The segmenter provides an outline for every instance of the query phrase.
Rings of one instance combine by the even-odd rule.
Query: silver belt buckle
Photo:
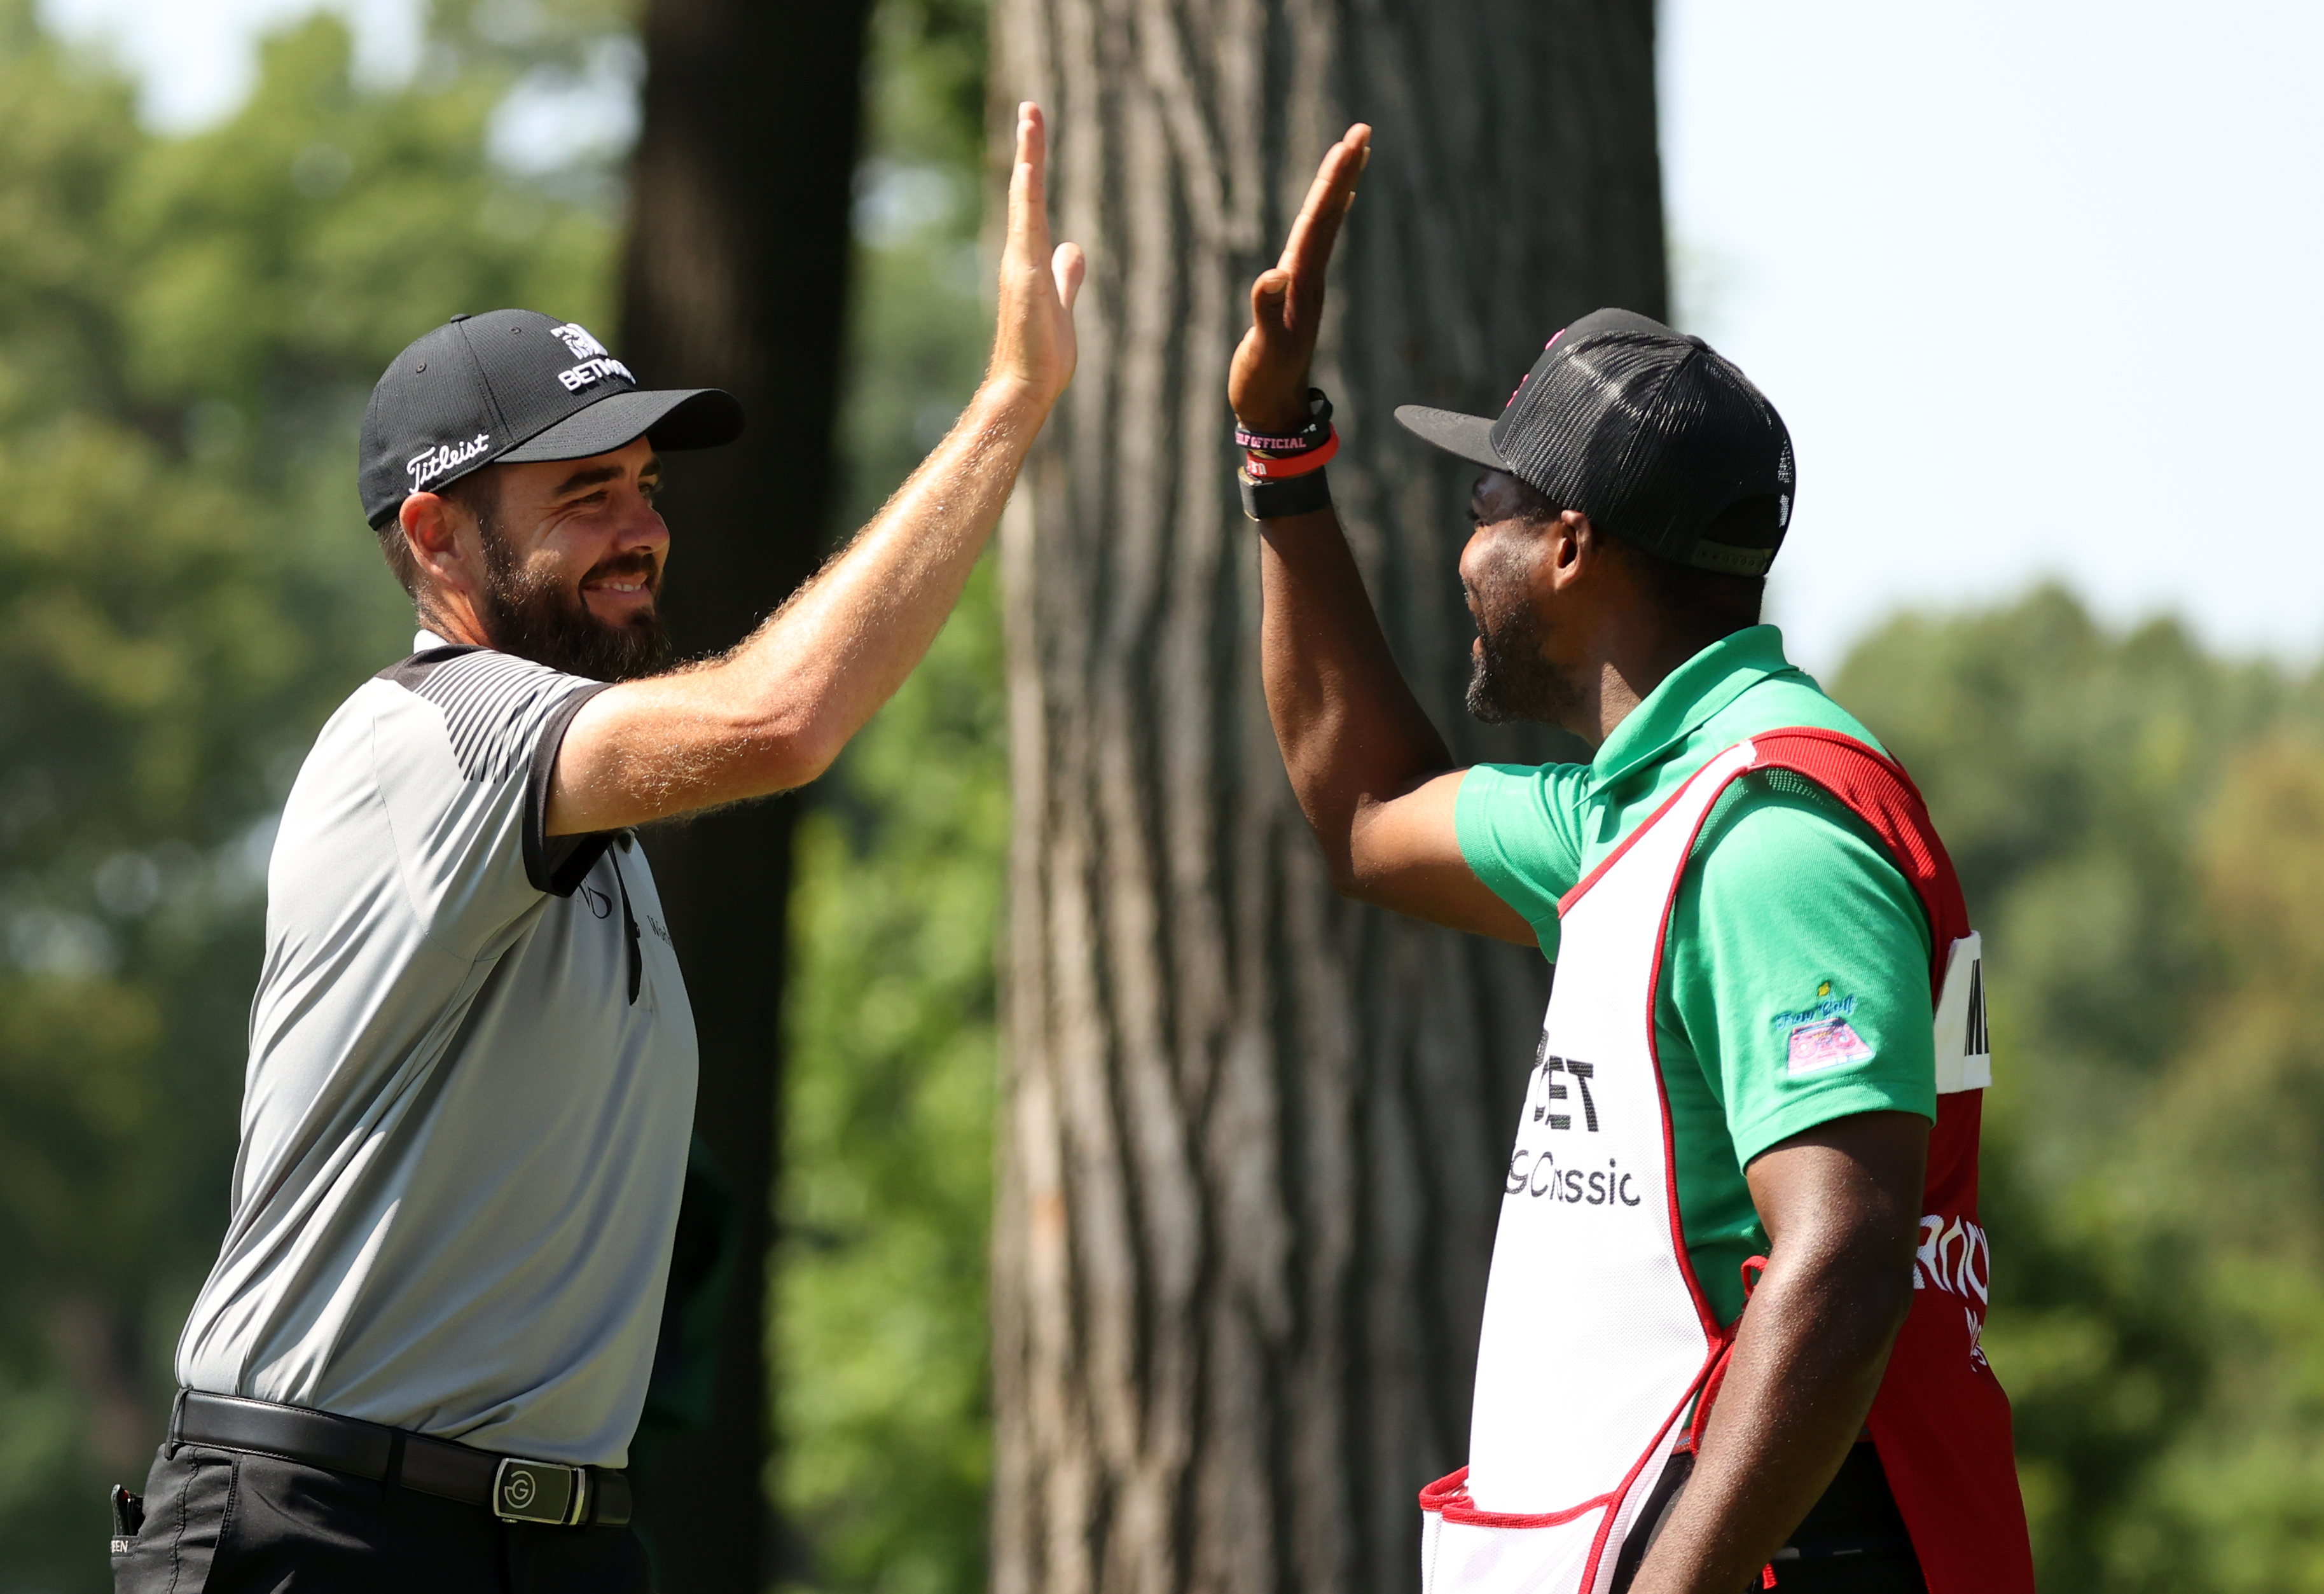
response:
[[[565,1526],[577,1525],[587,1518],[589,1479],[587,1468],[510,1457],[499,1461],[494,1476],[492,1501],[493,1512],[501,1521]]]

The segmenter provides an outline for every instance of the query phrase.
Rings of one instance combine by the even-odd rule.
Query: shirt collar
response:
[[[411,649],[415,654],[450,646],[446,640],[425,629],[416,631]]]
[[[1705,648],[1665,678],[1601,744],[1592,762],[1593,786],[1601,793],[1661,755],[1729,705],[1757,681],[1794,669],[1784,655],[1779,628],[1763,623],[1735,632]]]

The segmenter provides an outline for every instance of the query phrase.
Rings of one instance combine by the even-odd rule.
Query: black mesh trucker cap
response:
[[[531,310],[512,309],[457,317],[411,343],[392,363],[375,386],[362,426],[358,484],[366,518],[374,530],[383,526],[410,493],[437,489],[493,463],[580,458],[617,449],[644,435],[666,451],[714,447],[732,441],[743,430],[742,409],[732,396],[717,389],[641,391],[631,372],[583,327]]]
[[[1737,367],[1703,342],[1635,312],[1609,308],[1578,319],[1554,336],[1496,419],[1416,406],[1399,407],[1395,418],[1417,436],[1461,457],[1518,476],[1562,509],[1580,510],[1600,528],[1650,553],[1683,565],[1740,575],[1765,574],[1783,539],[1795,499],[1795,467],[1787,429],[1776,410]]]

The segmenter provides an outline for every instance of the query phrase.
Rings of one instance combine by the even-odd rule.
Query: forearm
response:
[[[1357,882],[1356,837],[1369,806],[1400,796],[1452,766],[1449,749],[1399,673],[1333,510],[1324,510],[1261,523],[1261,662],[1269,715],[1298,799],[1343,889]]]
[[[1078,245],[1049,246],[1045,181],[1046,124],[1038,106],[1019,104],[991,356],[986,380],[945,438],[856,538],[752,637],[721,659],[598,694],[575,714],[558,752],[546,815],[550,834],[612,829],[797,787],[817,776],[918,663],[954,604],[1009,497],[1019,469],[1076,361],[1071,309],[1086,266]]]
[[[821,771],[919,662],[951,613],[1010,496],[1023,461],[1046,417],[1047,405],[1010,382],[989,382],[974,396],[952,430],[856,537],[747,640],[712,668],[715,686],[773,742],[791,751],[798,784]]]
[[[796,788],[816,778],[918,663],[954,606],[1003,508],[1047,406],[1016,383],[988,381],[948,435],[848,546],[742,643],[717,660],[621,686],[586,705],[567,734],[549,815],[551,834],[604,829]]]
[[[1633,1586],[1633,1594],[1738,1594],[1784,1544],[1833,1479],[1861,1432],[1911,1297],[1910,1275],[1883,1251],[1874,1255],[1800,1248],[1788,1257],[1778,1248],[1750,1301],[1692,1478]]]

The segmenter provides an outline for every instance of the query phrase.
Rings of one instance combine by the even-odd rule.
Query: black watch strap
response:
[[[1253,521],[1305,514],[1332,505],[1325,468],[1321,468],[1283,480],[1256,481],[1244,471],[1237,471],[1244,512]]]

